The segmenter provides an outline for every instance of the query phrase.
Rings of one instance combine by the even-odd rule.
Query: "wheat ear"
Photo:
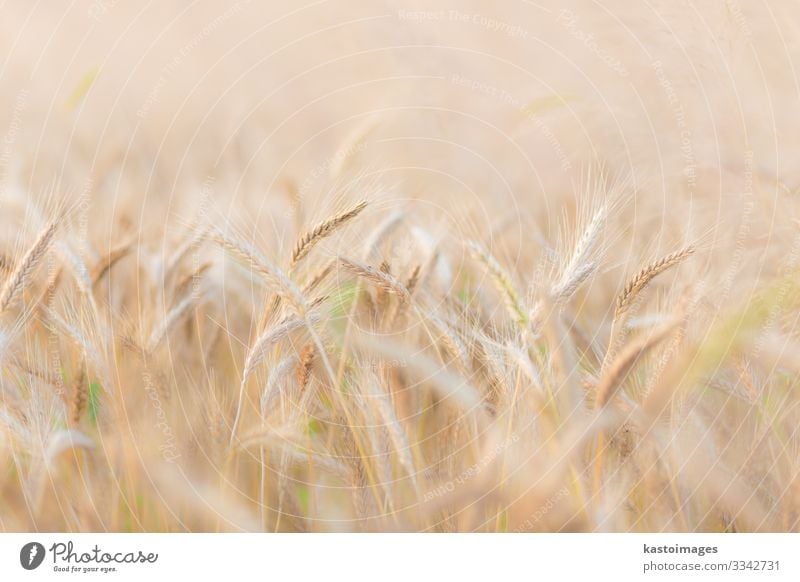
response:
[[[681,263],[695,252],[694,247],[690,246],[668,255],[656,261],[651,263],[645,267],[629,280],[625,287],[618,297],[615,312],[615,317],[619,317],[629,309],[635,299],[653,279],[668,269]]]
[[[249,352],[246,358],[238,396],[237,407],[231,431],[230,445],[232,446],[237,434],[238,427],[241,417],[244,394],[247,382],[249,378],[264,358],[267,350],[278,342],[292,333],[304,327],[310,328],[310,324],[315,323],[319,319],[312,316],[311,318],[294,317],[285,321],[274,329],[267,330],[258,337]]]
[[[174,324],[181,320],[195,301],[195,297],[190,294],[168,312],[159,326],[154,329],[146,345],[146,352],[151,355],[163,341]]]
[[[528,320],[528,315],[523,307],[518,294],[514,286],[510,276],[495,258],[483,247],[475,241],[470,241],[468,245],[475,259],[476,259],[485,265],[495,284],[504,297],[507,308],[512,317],[520,324],[527,324]]]
[[[336,262],[334,258],[328,262],[327,265],[317,272],[302,288],[302,296],[307,296],[323,282],[333,269]],[[280,295],[275,295],[272,300],[263,311],[259,323],[258,328],[259,332],[264,330],[277,313],[280,306]]]
[[[244,261],[272,287],[274,291],[289,302],[299,314],[306,314],[306,304],[305,299],[301,291],[280,268],[268,261],[254,250],[247,248],[243,245],[226,237],[217,231],[212,236],[213,241],[226,251]]]
[[[307,343],[304,347],[301,352],[298,364],[297,363],[296,374],[297,384],[300,391],[303,392],[307,387],[311,377],[311,373],[315,357],[315,348],[313,343]]]
[[[49,249],[61,220],[57,218],[43,229],[33,244],[11,274],[0,292],[0,314],[4,313],[14,302],[30,277]]]
[[[617,336],[619,331],[625,323],[627,313],[635,300],[654,278],[674,266],[679,264],[695,253],[694,247],[689,246],[681,250],[670,254],[649,264],[642,269],[632,278],[628,282],[616,300],[616,306],[609,339],[608,347],[602,363],[602,370],[607,367],[617,347]]]
[[[73,425],[77,425],[80,423],[88,402],[88,388],[86,372],[86,361],[81,359],[81,363],[73,385],[72,418]]]
[[[331,235],[342,226],[359,215],[367,207],[367,202],[363,200],[349,209],[330,218],[316,225],[315,227],[303,234],[296,244],[292,255],[291,266],[294,267],[307,256],[314,246],[323,239]]]
[[[389,274],[365,264],[340,256],[339,261],[345,269],[359,277],[371,282],[380,288],[388,292],[397,296],[404,301],[409,301],[410,295],[405,285]]]
[[[128,255],[133,250],[133,242],[128,242],[115,249],[112,249],[104,259],[94,266],[91,273],[91,283],[93,287],[96,287],[105,274],[118,262]]]
[[[621,382],[634,367],[642,356],[666,338],[680,322],[676,319],[641,337],[630,343],[605,371],[597,384],[595,400],[595,408],[601,408],[607,405],[617,390]]]
[[[12,273],[14,268],[13,261],[7,256],[3,254],[0,254],[0,273],[7,276]]]

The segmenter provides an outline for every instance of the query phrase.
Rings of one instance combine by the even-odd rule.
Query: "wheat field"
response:
[[[800,83],[794,63],[800,54],[800,9],[794,1],[592,2],[345,0],[338,2],[161,2],[153,5],[107,0],[42,4],[11,0],[0,9],[0,233],[0,531],[535,532],[793,532],[800,529],[800,148]]]

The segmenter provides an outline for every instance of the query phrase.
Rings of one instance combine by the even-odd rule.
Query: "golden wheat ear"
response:
[[[305,391],[311,377],[311,373],[315,358],[315,347],[313,343],[308,343],[303,348],[300,354],[299,361],[297,365],[295,373],[298,387],[301,392]]]
[[[8,276],[13,272],[14,268],[13,262],[8,256],[4,254],[0,254],[0,273],[4,276]]]
[[[668,255],[647,265],[628,281],[623,290],[617,298],[614,316],[612,322],[608,346],[601,366],[604,370],[608,366],[616,348],[617,336],[625,323],[628,312],[636,299],[640,295],[653,279],[669,269],[678,265],[694,254],[696,249],[692,246],[688,246],[683,249]]]
[[[654,278],[669,269],[681,263],[696,252],[693,246],[689,246],[681,250],[668,255],[658,260],[651,263],[638,272],[634,277],[630,279],[617,299],[617,303],[615,313],[615,318],[623,315],[630,307],[636,298],[647,286]]]
[[[340,257],[339,261],[343,268],[356,276],[372,283],[382,290],[395,295],[402,301],[406,301],[410,300],[410,295],[408,290],[404,284],[388,273],[384,271],[348,258]]]
[[[88,383],[86,361],[82,359],[74,380],[72,391],[71,414],[71,418],[73,425],[79,425],[81,421],[87,406],[89,397],[88,390]]]
[[[134,249],[134,241],[130,241],[110,251],[105,258],[100,260],[92,269],[90,274],[92,287],[95,289],[105,274],[111,270],[115,264],[127,256]]]
[[[363,200],[349,209],[338,214],[318,224],[309,231],[303,234],[297,242],[292,255],[291,266],[296,267],[310,252],[321,240],[332,235],[337,230],[350,221],[358,216],[367,206],[367,202]]]
[[[14,303],[33,273],[44,257],[51,246],[57,230],[62,220],[61,215],[45,227],[40,233],[34,243],[20,261],[8,278],[0,293],[0,315],[6,312]]]
[[[642,357],[667,337],[677,326],[680,321],[676,319],[630,343],[605,371],[599,381],[596,388],[595,407],[599,409],[607,405],[615,394],[624,379]]]
[[[474,258],[485,266],[497,288],[503,297],[508,311],[512,318],[520,324],[525,326],[528,322],[528,315],[521,301],[518,293],[511,279],[510,274],[506,271],[489,251],[476,241],[469,241],[467,244]]]

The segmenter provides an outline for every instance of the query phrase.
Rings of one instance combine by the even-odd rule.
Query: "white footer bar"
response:
[[[627,580],[800,580],[800,537],[796,534],[543,534],[523,535],[475,534],[115,534],[1,534],[0,539],[0,580],[175,580],[174,576],[202,576],[201,580],[221,578],[231,580],[257,575],[266,580],[384,581],[461,580],[580,580],[612,579],[616,582]]]

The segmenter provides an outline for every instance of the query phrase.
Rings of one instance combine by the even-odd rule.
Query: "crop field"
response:
[[[800,197],[800,5],[789,0],[681,2],[326,0],[140,3],[115,0],[45,3],[8,0],[0,12],[0,532],[796,532],[800,527]]]

